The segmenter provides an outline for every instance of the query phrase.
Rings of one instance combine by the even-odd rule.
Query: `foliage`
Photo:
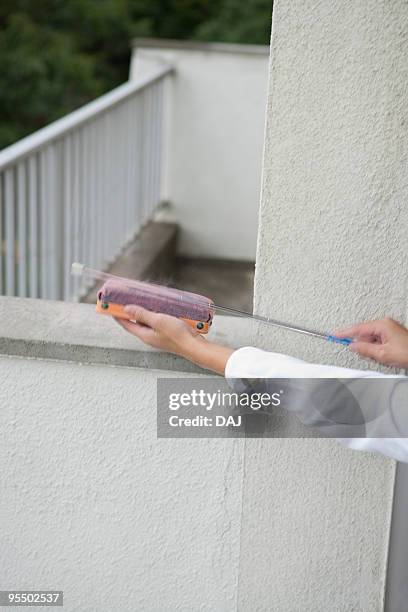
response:
[[[0,149],[109,90],[127,79],[130,54],[130,40],[137,36],[212,41],[268,44],[273,0],[154,0],[1,0],[0,12]]]
[[[236,43],[269,44],[272,10],[272,2],[268,0],[224,0],[218,13],[213,18],[206,21],[199,26],[195,33],[195,37],[201,40],[208,41],[214,40],[218,41]]]

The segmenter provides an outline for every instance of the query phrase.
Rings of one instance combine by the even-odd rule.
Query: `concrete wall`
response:
[[[132,58],[131,77],[149,70],[153,62],[167,62],[175,67],[175,74],[169,87],[170,101],[167,119],[169,130],[167,136],[164,197],[169,199],[171,207],[161,218],[179,223],[181,227],[180,251],[183,255],[214,257],[239,260],[255,260],[266,98],[269,48],[238,45],[200,45],[167,42],[152,42],[136,42]]]
[[[408,108],[406,101],[408,73],[408,8],[406,2],[381,3],[372,0],[320,2],[275,0],[274,7],[267,127],[255,288],[255,311],[328,331],[341,325],[386,314],[407,321],[408,218],[407,145]],[[269,597],[272,609],[289,611],[360,610],[365,612],[382,610],[394,472],[392,461],[345,452],[329,441],[270,440],[252,441],[246,450],[241,558],[244,564],[242,591],[257,602]],[[311,360],[341,364],[356,364],[348,351],[286,333],[276,332],[258,339],[266,346]]]
[[[2,589],[45,589],[64,590],[64,610],[82,612],[200,610],[231,612],[237,609],[243,458],[243,440],[219,439],[156,439],[156,377],[188,376],[178,371],[180,362],[167,355],[167,369],[153,369],[160,365],[161,352],[148,350],[108,318],[96,316],[92,305],[0,298],[0,583]]]
[[[0,389],[1,413],[0,579],[3,589],[58,589],[64,591],[64,609],[82,611],[235,610],[239,552],[239,539],[242,457],[242,442],[229,440],[156,440],[156,381],[158,373],[131,369],[1,357],[2,384]],[[175,375],[164,370],[160,376]]]
[[[329,440],[156,439],[156,378],[202,374],[173,356],[149,349],[119,328],[109,317],[96,316],[92,305],[1,297],[0,302],[0,582],[4,589],[64,589],[64,609],[70,612],[204,610],[210,612],[294,611],[358,610],[368,612],[381,609],[393,475],[393,463],[350,451]],[[234,318],[220,317],[214,341],[247,345],[251,339],[241,334]]]
[[[406,102],[408,73],[408,6],[401,0],[388,4],[371,1],[285,3],[278,0],[274,11],[263,186],[258,249],[255,300],[257,311],[325,330],[360,320],[390,315],[404,322],[408,314],[408,217],[407,140],[408,106]],[[329,363],[335,354],[337,363],[356,364],[347,350],[338,355],[331,347],[286,334],[274,337],[275,346],[309,359],[323,359]]]
[[[3,589],[52,589],[64,591],[64,608],[70,612],[103,611],[213,610],[231,611],[236,609],[236,586],[238,581],[240,508],[242,473],[242,441],[224,440],[156,440],[156,380],[159,372],[113,367],[1,357],[0,418],[1,441],[0,450],[0,581]],[[161,371],[160,376],[175,376],[174,372]]]

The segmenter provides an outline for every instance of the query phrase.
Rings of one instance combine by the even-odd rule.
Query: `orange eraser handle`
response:
[[[98,299],[96,303],[96,312],[100,314],[110,315],[115,317],[124,319],[131,320],[131,318],[125,311],[123,305],[119,304],[104,302]],[[197,321],[180,317],[184,321],[191,327],[197,331],[202,334],[207,334],[209,330],[209,322]]]

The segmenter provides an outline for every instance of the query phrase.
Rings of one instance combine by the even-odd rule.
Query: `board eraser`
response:
[[[111,315],[120,318],[131,320],[131,316],[123,310],[126,305],[137,305],[154,312],[167,314],[185,320],[188,324],[201,333],[207,333],[212,323],[214,312],[214,304],[212,300],[202,295],[150,283],[113,277],[105,282],[98,292],[96,309],[98,313]]]

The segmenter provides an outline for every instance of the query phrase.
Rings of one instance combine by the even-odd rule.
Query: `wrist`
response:
[[[191,341],[185,345],[182,356],[191,361],[202,368],[216,372],[217,374],[224,375],[227,362],[234,349],[219,345],[207,340],[201,336],[192,337]]]
[[[196,362],[199,357],[202,353],[204,343],[206,343],[205,339],[200,335],[195,336],[190,336],[183,344],[179,354],[184,358]]]

